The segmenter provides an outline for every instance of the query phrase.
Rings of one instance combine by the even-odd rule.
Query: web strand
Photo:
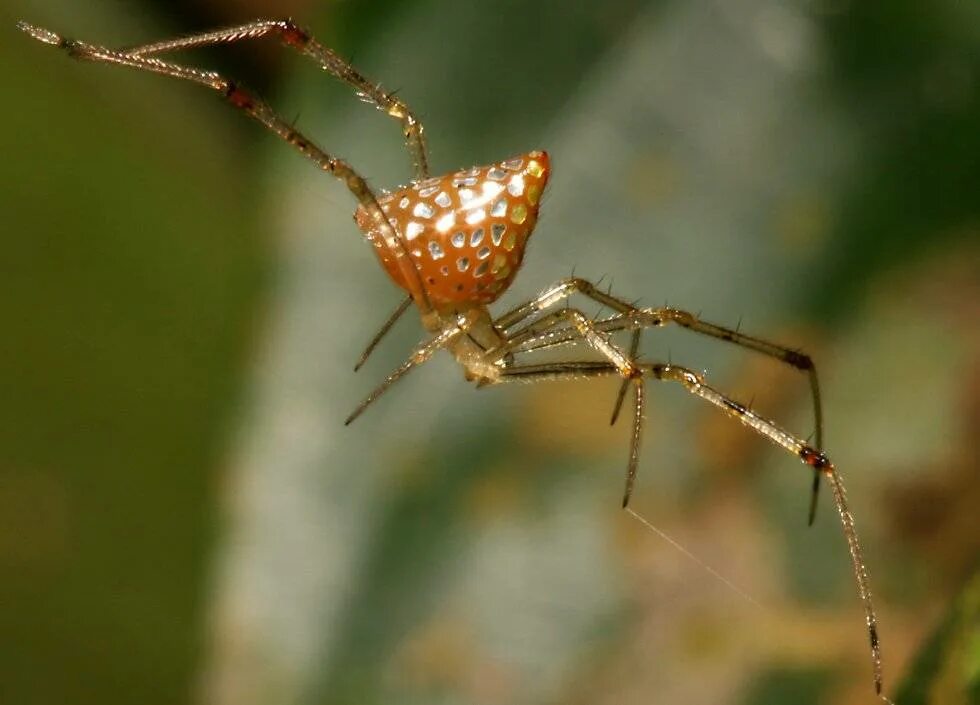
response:
[[[739,596],[754,606],[762,609],[762,605],[744,590],[695,555],[665,532],[654,525],[631,508],[627,507],[626,511],[649,530],[655,534],[681,553],[694,563],[718,580]]]

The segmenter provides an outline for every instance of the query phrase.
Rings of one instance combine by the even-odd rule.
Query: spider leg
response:
[[[848,506],[845,488],[841,476],[830,460],[818,447],[814,447],[784,430],[774,422],[766,419],[707,385],[702,376],[680,366],[656,364],[643,366],[655,379],[678,382],[689,392],[707,401],[738,420],[744,425],[795,455],[816,472],[825,475],[830,483],[843,530],[848,546],[859,595],[864,608],[872,656],[874,682],[876,693],[888,702],[882,695],[882,676],[880,647],[877,629],[877,621],[871,598],[868,573],[865,566],[852,515]]]
[[[643,375],[639,373],[632,381],[634,388],[634,416],[631,436],[625,488],[622,503],[624,509],[628,506],[634,487],[638,469],[641,437],[645,406],[645,387]],[[630,380],[624,380],[621,389],[625,389]]]
[[[348,62],[320,43],[291,19],[260,19],[241,25],[189,36],[161,41],[143,45],[123,48],[119,52],[132,56],[147,56],[208,46],[271,37],[278,39],[283,45],[297,51],[317,63],[323,70],[352,87],[360,98],[374,104],[381,112],[400,121],[406,145],[412,158],[416,178],[420,180],[428,177],[428,160],[423,125],[404,102],[364,76]]]
[[[381,236],[381,243],[371,243],[387,248],[394,253],[401,273],[417,306],[424,315],[430,313],[432,309],[419,274],[404,248],[400,236],[390,224],[367,183],[348,163],[329,154],[295,129],[265,102],[235,82],[216,72],[180,65],[136,52],[118,51],[61,36],[51,31],[20,21],[18,27],[40,42],[56,46],[75,59],[125,66],[192,82],[218,92],[233,106],[259,122],[295,148],[322,170],[334,176],[343,183],[360,204],[370,215]],[[142,48],[143,54],[152,48],[168,45],[163,43]]]
[[[554,311],[538,319],[521,331],[506,338],[504,343],[486,353],[489,361],[500,364],[511,351],[523,341],[536,340],[541,336],[560,332],[569,334],[569,339],[563,343],[584,342],[605,357],[619,372],[622,377],[628,381],[634,377],[638,371],[632,357],[621,351],[605,333],[597,331],[593,320],[588,317],[579,309],[569,307]],[[564,324],[570,324],[563,328],[557,328]]]
[[[354,368],[355,373],[363,366],[373,351],[401,316],[402,316],[412,303],[412,296],[407,296],[401,301],[399,305],[388,318],[369,343],[359,358]]]
[[[694,314],[670,307],[638,309],[625,301],[608,295],[581,279],[567,279],[546,290],[536,299],[514,309],[497,320],[498,327],[507,328],[531,316],[536,312],[578,291],[620,312],[606,320],[594,322],[596,330],[603,332],[634,330],[629,359],[636,359],[639,341],[638,334],[641,329],[675,324],[696,333],[725,341],[770,357],[807,373],[811,395],[815,427],[815,447],[819,449],[824,446],[822,401],[816,368],[811,357],[802,352],[702,320]],[[557,329],[548,326],[548,317],[543,317],[510,336],[510,353],[529,352],[575,342],[575,332],[570,329]],[[815,470],[808,513],[808,525],[814,522],[819,492],[821,474]],[[620,388],[612,421],[614,422],[629,382],[627,378]]]
[[[629,380],[625,378],[621,383],[617,395],[613,412],[610,419],[610,425],[615,425],[618,418],[628,390]],[[631,360],[636,360],[639,352],[641,330],[638,329],[633,331],[629,351],[629,356]]]
[[[568,321],[569,316],[566,312],[570,309],[562,309],[536,319],[533,323],[518,331],[507,335],[502,343],[488,351],[487,355],[496,361],[502,360],[506,355],[527,352],[539,351],[544,349],[583,342],[580,332],[573,326],[565,325]],[[591,321],[593,328],[604,321]]]
[[[652,309],[641,309],[618,317],[632,329],[635,325],[641,328],[662,326],[667,323],[675,324],[699,334],[725,341],[762,354],[807,373],[810,388],[815,427],[814,446],[818,449],[824,448],[822,401],[816,368],[811,357],[799,351],[722,326],[708,322],[689,312],[670,307]],[[815,470],[808,513],[808,526],[814,523],[819,492],[821,472]],[[608,325],[615,326],[613,317]]]
[[[495,320],[495,324],[498,328],[507,329],[548,308],[568,298],[576,293],[580,293],[597,302],[617,312],[624,313],[638,310],[628,302],[601,290],[587,280],[576,277],[571,277],[560,280],[546,289],[533,299],[512,309]]]
[[[859,597],[863,606],[870,645],[875,692],[883,702],[891,703],[882,693],[883,685],[881,654],[876,613],[873,604],[869,578],[841,474],[822,451],[790,433],[774,422],[765,418],[707,384],[703,376],[686,368],[671,364],[636,364],[643,376],[660,381],[677,382],[690,393],[708,402],[756,433],[795,456],[829,481],[849,553]],[[516,382],[533,383],[537,382],[587,379],[620,375],[621,371],[614,365],[604,362],[568,362],[534,365],[517,365],[503,369],[497,383]],[[635,466],[634,454],[639,448],[639,427],[642,421],[643,407],[643,393],[637,385],[636,410],[628,471],[627,490],[631,485],[629,474]]]
[[[511,310],[499,318],[496,323],[503,330],[511,327],[576,293],[579,293],[621,314],[637,310],[631,303],[598,288],[598,286],[582,278],[572,276],[558,282],[542,292],[534,299]],[[610,421],[611,426],[616,423],[630,383],[629,377],[624,377],[618,391]],[[641,329],[635,329],[632,335],[629,358],[634,360],[639,352]]]
[[[419,345],[408,359],[394,371],[385,378],[383,382],[370,393],[354,410],[344,421],[345,426],[350,424],[356,419],[375,401],[381,396],[396,382],[413,369],[419,366],[430,359],[435,352],[453,342],[456,338],[465,333],[465,329],[460,326],[446,327],[441,333],[429,340]]]
[[[557,327],[557,321],[552,329],[544,330],[528,328],[510,336],[505,344],[492,351],[501,354],[519,354],[537,352],[552,348],[576,344],[581,341],[576,329],[569,327]],[[594,321],[593,326],[602,327],[606,320]]]
[[[570,326],[560,327],[568,318],[559,311],[541,317],[514,333],[507,335],[504,343],[490,352],[501,359],[506,355],[521,352],[530,352],[563,345],[576,344],[583,341],[580,331]],[[630,378],[625,376],[618,391],[610,424],[615,424],[630,383]],[[637,358],[640,340],[640,330],[633,331],[628,357],[631,361]]]

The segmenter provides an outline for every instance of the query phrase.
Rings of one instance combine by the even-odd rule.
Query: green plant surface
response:
[[[975,573],[952,603],[946,616],[929,638],[925,640],[917,656],[913,661],[896,697],[897,702],[909,705],[964,705],[980,701],[980,573]]]

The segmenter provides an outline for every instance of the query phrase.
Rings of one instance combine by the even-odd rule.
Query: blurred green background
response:
[[[980,480],[980,5],[974,2],[705,0],[420,2],[212,0],[205,2],[10,0],[0,8],[0,209],[3,213],[0,384],[0,703],[345,703],[734,703],[749,705],[873,702],[865,634],[842,537],[827,494],[814,529],[804,526],[810,476],[795,462],[677,390],[654,388],[635,509],[754,597],[746,601],[618,509],[626,452],[626,428],[607,428],[614,382],[473,391],[446,355],[409,378],[349,429],[341,420],[421,336],[416,321],[404,320],[358,376],[350,370],[361,348],[399,299],[352,225],[350,196],[261,129],[199,88],[116,68],[75,63],[15,31],[20,18],[96,43],[125,45],[288,13],[411,104],[427,125],[434,172],[490,162],[537,147],[550,150],[555,170],[523,272],[496,311],[520,301],[573,270],[650,305],[669,303],[813,353],[824,384],[828,450],[847,480],[880,611],[887,689],[907,704],[980,702],[980,644],[976,586],[948,607],[978,567]],[[405,183],[411,171],[395,125],[301,60],[269,42],[187,56],[246,80],[329,149],[347,158],[379,187]],[[674,331],[646,334],[644,358],[680,361],[804,435],[812,430],[805,379],[766,360]]]

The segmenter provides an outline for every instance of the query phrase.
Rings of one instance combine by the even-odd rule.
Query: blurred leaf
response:
[[[863,135],[865,153],[851,178],[852,184],[841,208],[834,246],[827,251],[822,273],[815,275],[823,284],[808,306],[816,315],[832,318],[844,315],[874,273],[935,254],[963,239],[975,238],[980,215],[980,131],[977,127],[980,110],[980,36],[976,4],[942,0],[931,4],[925,13],[921,4],[910,0],[850,2],[821,17],[822,39],[828,51],[837,99]]]
[[[925,641],[895,697],[895,702],[904,705],[970,705],[980,702],[980,571],[976,571],[954,600],[947,614],[930,638]]]
[[[123,69],[78,63],[13,28],[20,17],[90,40],[121,43],[154,34],[154,17],[127,15],[123,3],[31,3],[18,0],[0,8],[0,73],[5,103],[0,115],[0,238],[2,242],[0,399],[0,700],[23,705],[98,702],[178,703],[188,700],[204,648],[205,583],[215,525],[214,482],[240,386],[261,269],[257,234],[247,204],[251,185],[236,133],[225,129],[223,107],[199,88],[184,94],[177,83]]]

